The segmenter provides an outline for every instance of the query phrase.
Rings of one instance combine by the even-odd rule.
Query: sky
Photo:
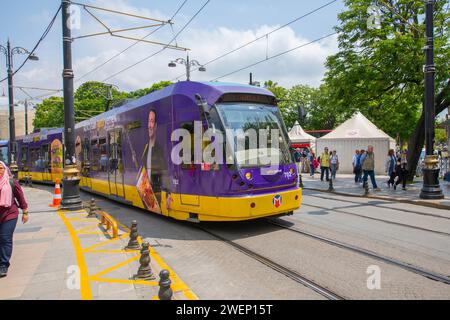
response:
[[[334,32],[333,27],[338,24],[337,14],[345,9],[342,0],[338,1],[240,50],[206,66],[206,72],[192,72],[191,80],[206,81],[217,79],[221,81],[248,83],[249,73],[253,72],[253,79],[262,83],[269,79],[287,87],[299,84],[319,86],[325,72],[324,63],[327,57],[337,51],[337,38],[333,36],[306,46],[292,52],[224,77],[224,75],[287,50],[304,44]],[[203,64],[325,4],[331,0],[308,1],[304,0],[230,0],[226,1],[210,0],[204,8],[177,37],[173,44],[189,49],[190,58]],[[73,64],[76,87],[88,80],[102,81],[116,85],[120,90],[129,91],[151,86],[155,81],[174,80],[185,73],[185,66],[179,65],[175,68],[169,68],[167,63],[177,58],[186,57],[186,51],[168,49],[117,75],[114,74],[160,50],[162,45],[139,43],[99,69],[80,79],[84,75],[135,42],[130,40],[104,35],[77,39],[73,43]],[[59,0],[17,0],[8,2],[8,9],[0,12],[0,44],[5,45],[9,38],[13,47],[18,46],[31,50],[41,36],[60,4]],[[62,38],[61,15],[60,13],[49,34],[36,51],[40,61],[28,61],[24,68],[14,76],[15,85],[55,89],[62,89]],[[122,11],[166,21],[176,12],[185,0],[77,0],[85,4]],[[167,44],[208,0],[188,0],[173,19],[173,29],[168,23],[146,39]],[[113,30],[149,25],[156,22],[89,9],[92,13]],[[101,24],[80,7],[75,6],[74,12],[79,18],[77,27],[72,30],[72,36],[77,37],[105,31]],[[122,34],[140,39],[151,32],[154,28],[129,31]],[[6,77],[5,60],[3,54],[0,58],[0,78]],[[14,55],[14,66],[18,67],[26,56]],[[26,90],[33,97],[48,92],[35,90]],[[16,99],[25,99],[25,94],[19,90],[15,90]],[[6,81],[0,84],[0,94],[7,91]]]

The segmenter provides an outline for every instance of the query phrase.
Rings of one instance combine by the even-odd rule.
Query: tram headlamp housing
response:
[[[252,176],[251,172],[247,172],[245,175],[246,179],[248,180],[252,180],[253,176]]]

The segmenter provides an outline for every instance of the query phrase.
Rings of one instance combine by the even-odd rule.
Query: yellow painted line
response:
[[[159,296],[157,295],[153,297],[149,300],[159,300]]]
[[[80,288],[81,298],[84,300],[92,300],[92,295],[86,263],[84,257],[82,248],[79,240],[74,229],[62,211],[58,211],[58,215],[60,216],[64,223],[72,239],[76,255],[77,261],[80,271]]]
[[[161,269],[165,269],[169,271],[170,273],[170,279],[171,279],[173,283],[172,288],[176,288],[185,293],[189,291],[191,293],[187,295],[185,294],[188,299],[191,300],[199,300],[198,296],[195,295],[190,289],[178,276],[164,261],[155,251],[154,251],[150,253],[151,257],[158,263],[161,268]]]
[[[109,233],[105,231],[80,231],[82,232],[77,232],[78,235],[100,235],[109,236]]]
[[[160,282],[156,281],[134,280],[126,279],[103,278],[95,277],[90,277],[90,281],[99,282],[115,283],[126,284],[149,285],[147,286],[158,286]]]
[[[139,250],[124,250],[118,249],[116,250],[84,250],[85,253],[128,253],[139,252]]]
[[[85,232],[83,231],[88,231],[95,228],[99,226],[98,221],[94,224],[95,225],[85,227],[78,229],[74,230],[77,232],[75,233]]]
[[[141,255],[137,255],[133,257],[116,265],[106,269],[96,274],[91,276],[91,278],[98,278],[104,275],[122,267],[130,263],[139,259]]]
[[[120,239],[124,239],[122,238],[128,237],[128,234],[123,234],[117,238],[108,240],[97,244],[86,248],[85,247],[84,252],[88,252],[92,250],[106,245],[119,240]]]

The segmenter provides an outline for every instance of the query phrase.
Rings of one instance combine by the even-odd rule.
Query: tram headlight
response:
[[[247,172],[245,175],[245,176],[247,180],[251,180],[252,179],[252,175],[251,172]]]

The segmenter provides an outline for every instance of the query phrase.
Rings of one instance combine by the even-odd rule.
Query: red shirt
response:
[[[19,212],[18,208],[22,209],[23,210],[27,209],[28,207],[23,191],[18,181],[14,180],[13,181],[15,186],[13,192],[12,206],[8,208],[6,207],[0,207],[0,223],[1,223],[18,218]],[[19,206],[17,206],[15,199],[17,199],[17,201]]]

